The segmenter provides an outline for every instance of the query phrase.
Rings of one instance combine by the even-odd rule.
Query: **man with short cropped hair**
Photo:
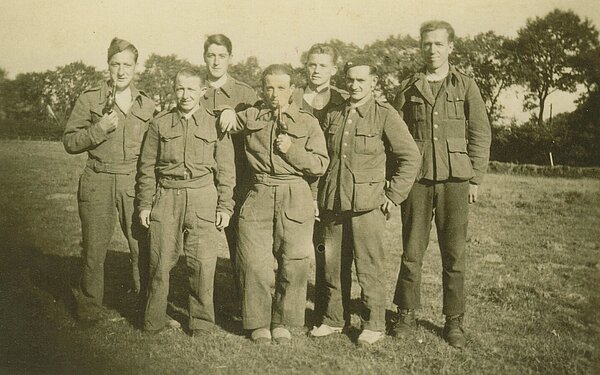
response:
[[[444,338],[451,346],[461,348],[466,345],[462,322],[465,310],[465,294],[464,287],[467,229],[469,204],[477,202],[479,187],[487,168],[491,138],[491,132],[484,102],[475,81],[449,64],[448,59],[454,48],[454,29],[446,21],[430,21],[424,23],[420,28],[421,50],[426,65],[424,71],[417,73],[401,83],[394,105],[407,124],[422,154],[422,167],[407,199],[402,205],[403,239],[403,253],[394,301],[398,307],[398,319],[391,333],[400,339],[410,334],[416,326],[415,311],[420,305],[421,272],[424,253],[428,245],[432,219],[435,219],[442,260],[443,310],[446,320],[443,332]]]
[[[386,219],[391,213],[392,209],[406,198],[418,170],[420,154],[405,124],[395,110],[387,103],[373,97],[378,79],[376,66],[367,56],[359,56],[345,63],[344,71],[350,96],[347,101],[329,110],[324,124],[324,128],[331,163],[326,173],[319,181],[318,199],[322,230],[320,235],[324,248],[323,272],[325,276],[324,291],[325,300],[320,325],[310,332],[312,337],[325,337],[337,333],[350,326],[350,297],[352,262],[356,264],[357,278],[362,290],[361,297],[363,308],[361,312],[362,330],[357,340],[359,345],[371,345],[385,337],[386,286],[385,280],[386,251],[383,246]],[[386,182],[386,164],[388,157],[395,168],[391,172],[390,180]],[[389,152],[385,152],[388,143]]]
[[[272,340],[278,344],[288,344],[292,338],[290,328],[302,326],[304,322],[309,261],[312,250],[312,234],[314,221],[313,200],[307,178],[322,175],[328,166],[328,157],[323,134],[316,118],[289,101],[294,89],[291,67],[277,64],[268,67],[264,70],[262,79],[265,103],[238,113],[236,120],[234,111],[225,110],[220,117],[234,117],[234,121],[223,121],[233,125],[235,131],[240,131],[245,143],[246,155],[253,174],[252,178],[253,184],[240,209],[237,248],[237,255],[242,296],[242,315],[244,328],[251,331],[251,339],[258,344],[269,344]],[[272,272],[274,259],[278,265],[276,273]]]
[[[98,87],[85,91],[77,100],[66,126],[63,139],[65,149],[72,154],[87,152],[88,160],[79,181],[78,197],[79,213],[81,219],[83,242],[83,270],[76,297],[77,315],[83,324],[93,324],[106,316],[102,304],[104,293],[104,263],[117,219],[127,240],[130,252],[133,278],[133,291],[140,295],[145,287],[145,266],[140,259],[140,252],[144,253],[144,240],[147,232],[140,226],[134,206],[136,168],[142,142],[154,110],[154,102],[143,92],[135,88],[133,81],[137,64],[138,50],[134,45],[124,39],[114,38],[109,45],[107,57],[110,80]]]
[[[232,42],[228,37],[222,34],[209,35],[204,44],[204,51],[203,55],[207,68],[207,89],[199,101],[205,108],[216,111],[225,106],[231,107],[237,111],[241,111],[250,107],[258,101],[258,97],[254,89],[245,83],[234,78],[228,73],[232,57]],[[232,314],[239,315],[239,289],[235,256],[236,252],[237,224],[240,205],[251,186],[251,170],[246,160],[243,137],[233,133],[231,137],[233,144],[235,156],[236,176],[236,182],[233,196],[235,203],[234,209],[229,226],[225,230],[233,275],[235,288],[233,296],[236,310]]]
[[[176,265],[182,250],[189,270],[189,328],[192,336],[203,336],[214,331],[215,315],[213,303],[214,278],[217,256],[215,245],[219,240],[219,231],[227,227],[233,210],[233,190],[235,175],[232,143],[227,135],[219,136],[216,115],[199,103],[204,91],[204,80],[197,71],[187,68],[179,71],[174,80],[174,89],[177,100],[176,108],[159,113],[151,123],[141,152],[138,202],[141,223],[149,228],[150,246],[150,282],[144,322],[144,332],[155,334],[169,327],[166,314],[170,270]]]

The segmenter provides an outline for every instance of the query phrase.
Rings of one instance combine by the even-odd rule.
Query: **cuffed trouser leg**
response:
[[[436,211],[435,218],[442,261],[443,303],[443,314],[449,316],[462,314],[465,310],[465,293],[464,289],[466,244],[468,220],[468,200],[469,182],[445,182],[436,186]]]
[[[351,293],[351,282],[353,255],[353,246],[349,220],[345,216],[337,215],[331,211],[322,211],[321,218],[322,241],[324,248],[323,255],[318,259],[317,268],[322,270],[324,276],[323,293],[323,323],[335,327],[341,327],[350,322],[350,314],[349,310]]]
[[[81,278],[78,289],[77,304],[77,313],[80,318],[88,319],[96,319],[101,310],[104,292],[104,265],[108,247],[113,233],[117,214],[114,197],[115,175],[95,172],[89,168],[85,168],[80,178],[78,196],[79,212],[82,226],[83,248],[83,265]]]
[[[401,266],[395,292],[394,303],[401,309],[415,309],[420,307],[420,291],[423,257],[428,245],[433,215],[434,188],[433,184],[417,182],[413,186],[406,200],[401,204],[403,252],[401,259]]]
[[[385,331],[385,325],[386,293],[385,280],[385,251],[383,245],[383,240],[385,229],[385,215],[378,208],[365,213],[352,215],[352,235],[354,246],[354,258],[356,265],[358,282],[362,290],[361,297],[364,309],[361,313],[363,328],[374,331]]]
[[[182,229],[185,210],[185,202],[184,189],[168,189],[160,188],[152,210],[149,230],[150,248],[149,287],[145,311],[144,330],[152,331],[161,329],[165,324],[170,272],[177,263],[180,255],[181,243],[183,236]]]

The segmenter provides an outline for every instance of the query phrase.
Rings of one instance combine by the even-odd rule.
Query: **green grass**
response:
[[[244,373],[326,373],[390,374],[409,373],[598,373],[600,369],[600,180],[488,175],[481,191],[480,202],[471,209],[468,248],[468,309],[466,322],[469,344],[466,350],[451,349],[440,337],[443,320],[441,313],[441,263],[434,233],[425,260],[422,294],[423,308],[418,312],[419,328],[412,338],[400,342],[389,337],[372,348],[360,349],[352,342],[357,332],[316,341],[300,334],[290,347],[257,347],[245,338],[237,322],[230,319],[232,283],[224,239],[217,245],[220,257],[217,271],[215,297],[220,330],[208,339],[191,338],[183,330],[152,337],[144,336],[139,329],[139,315],[133,298],[128,292],[128,257],[123,237],[116,231],[106,263],[106,305],[111,311],[111,319],[89,330],[79,330],[72,316],[71,288],[76,285],[80,264],[80,227],[75,196],[78,176],[84,164],[84,157],[67,155],[59,142],[0,141],[0,337],[0,373],[149,373],[153,374]],[[390,304],[399,265],[401,228],[397,214],[388,224],[385,242],[389,250],[388,289]],[[171,314],[185,324],[186,287],[183,270],[177,267],[172,278]],[[307,305],[308,324],[312,318],[312,288]],[[358,297],[359,290],[356,286],[352,292]]]

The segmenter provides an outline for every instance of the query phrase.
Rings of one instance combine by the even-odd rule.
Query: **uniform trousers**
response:
[[[158,330],[165,326],[170,273],[178,261],[181,255],[185,255],[189,282],[189,329],[211,330],[214,326],[215,318],[213,296],[215,270],[218,252],[216,246],[219,241],[220,233],[215,227],[217,192],[214,184],[199,188],[171,188],[159,187],[151,213],[149,233],[150,243],[150,273],[149,290],[144,319],[144,329],[150,331]]]
[[[464,281],[465,275],[465,258],[468,216],[468,203],[469,181],[455,181],[433,182],[426,180],[422,180],[414,184],[408,197],[401,205],[402,220],[403,254],[401,260],[401,267],[397,283],[394,301],[400,309],[414,309],[420,307],[420,291],[423,257],[428,245],[432,222],[435,216],[438,239],[442,260],[443,306],[443,315],[456,315],[464,313],[465,305]]]
[[[362,320],[363,328],[375,331],[384,331],[386,302],[385,293],[385,270],[386,256],[383,244],[383,237],[385,229],[385,217],[381,210],[377,208],[370,211],[357,213],[349,211],[338,213],[327,210],[321,211],[321,230],[324,253],[316,259],[322,264],[317,264],[317,269],[323,269],[324,279],[324,286],[317,285],[317,289],[324,289],[325,293],[322,297],[324,306],[316,309],[325,312],[323,323],[335,327],[340,327],[350,324],[350,305],[352,274],[352,263],[355,262],[358,281],[362,290],[361,297],[363,308],[360,314]]]
[[[134,289],[139,292],[146,285],[147,263],[146,230],[141,226],[134,208],[135,192],[135,173],[124,174],[99,173],[86,166],[80,178],[78,194],[79,213],[82,227],[83,249],[83,267],[77,299],[77,313],[80,318],[96,318],[101,311],[104,292],[104,264],[117,219],[127,240],[130,253],[131,271]]]
[[[237,260],[242,298],[242,311],[243,325],[245,329],[252,329],[282,326],[302,326],[304,322],[309,265],[309,258],[312,251],[312,239],[314,216],[311,191],[306,181],[296,175],[293,181],[279,180],[267,175],[262,175],[262,179],[249,191],[240,211],[238,231],[237,252]],[[274,273],[275,261],[278,267]]]

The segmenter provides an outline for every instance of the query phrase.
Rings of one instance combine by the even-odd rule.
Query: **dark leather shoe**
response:
[[[416,321],[415,314],[414,310],[404,309],[399,309],[398,319],[392,328],[390,332],[391,336],[398,338],[404,338],[413,333],[416,328]]]
[[[464,348],[466,345],[466,339],[462,325],[463,321],[463,314],[455,316],[447,316],[445,325],[443,331],[443,336],[450,346],[457,348]]]

